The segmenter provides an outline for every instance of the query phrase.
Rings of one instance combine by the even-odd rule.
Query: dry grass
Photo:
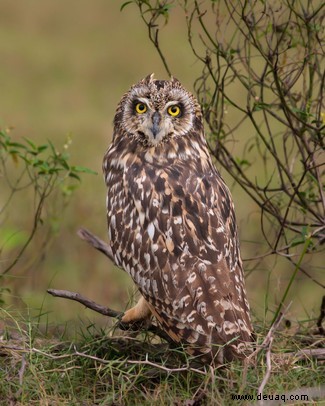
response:
[[[263,393],[267,396],[286,396],[290,392],[309,396],[308,404],[318,404],[319,397],[325,399],[324,385],[325,359],[322,336],[306,334],[306,330],[291,332],[284,330],[272,332],[272,348],[260,350],[258,355],[245,364],[235,362],[222,368],[215,369],[206,365],[201,365],[185,357],[182,351],[170,349],[166,343],[160,342],[150,334],[137,336],[111,328],[106,332],[96,330],[95,326],[85,326],[74,339],[66,341],[62,336],[50,339],[41,335],[32,322],[19,323],[8,313],[2,314],[6,319],[11,318],[11,327],[2,332],[0,344],[0,378],[2,383],[0,393],[1,404],[12,405],[40,404],[49,405],[81,405],[151,405],[172,404],[176,405],[249,404],[254,403],[261,388],[261,384],[267,375]],[[301,348],[318,349],[319,356],[298,356]],[[251,396],[250,400],[238,401],[233,399],[234,395]],[[257,345],[261,344],[265,337],[265,332],[261,331],[257,335]],[[270,365],[266,364],[268,351],[270,356]],[[272,369],[267,377],[268,367]]]

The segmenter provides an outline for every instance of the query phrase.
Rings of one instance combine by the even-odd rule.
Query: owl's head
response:
[[[176,78],[169,80],[155,80],[152,73],[132,87],[123,97],[118,106],[114,121],[115,127],[118,131],[122,130],[146,146],[155,146],[174,137],[181,137],[187,134],[192,130],[198,131],[202,129],[202,118],[200,106],[192,94],[187,91]]]

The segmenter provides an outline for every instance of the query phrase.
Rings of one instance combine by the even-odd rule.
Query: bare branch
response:
[[[86,307],[92,310],[105,316],[120,319],[124,312],[120,312],[104,306],[100,305],[76,292],[72,292],[64,290],[48,289],[47,292],[55,297],[59,297],[70,300],[76,301],[82,304]],[[149,324],[138,322],[140,323],[126,323],[120,322],[118,325],[121,329],[126,330],[150,332],[156,335],[171,344],[173,344],[173,342],[170,338],[160,327],[153,323]]]
[[[271,373],[272,366],[271,365],[271,350],[273,341],[273,337],[271,337],[269,342],[266,354],[266,363],[267,367],[266,372],[260,385],[258,389],[258,395],[263,394],[264,389],[270,377]]]
[[[119,312],[115,310],[110,309],[110,308],[102,306],[83,296],[78,293],[64,290],[48,289],[47,292],[53,296],[58,297],[59,297],[71,300],[76,301],[82,304],[86,307],[105,316],[115,318],[119,318],[122,314],[123,316],[123,312]]]
[[[86,229],[82,228],[80,229],[79,229],[77,233],[79,237],[85,241],[96,249],[101,252],[106,256],[114,263],[115,263],[114,257],[111,249],[109,245],[98,237],[93,234],[89,231]]]
[[[325,335],[325,331],[322,325],[323,322],[325,318],[325,296],[323,296],[321,304],[320,313],[317,323],[317,326],[320,334]]]

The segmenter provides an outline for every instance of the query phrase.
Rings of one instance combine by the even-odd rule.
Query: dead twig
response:
[[[187,367],[173,368],[169,368],[163,365],[158,364],[150,361],[148,359],[148,355],[147,353],[146,358],[146,359],[142,361],[140,360],[128,360],[127,362],[128,364],[145,365],[151,366],[158,369],[162,370],[168,373],[182,372],[187,371],[191,371],[205,376],[207,374],[206,370],[202,370],[200,369]]]
[[[59,297],[71,300],[76,301],[82,304],[86,307],[91,309],[105,316],[115,318],[120,318],[123,314],[123,312],[119,312],[110,308],[102,306],[87,298],[83,296],[78,293],[64,290],[48,289],[47,292],[55,297]]]
[[[284,317],[292,303],[291,301],[288,306],[285,309],[283,313],[280,313],[275,321],[272,325],[263,341],[261,345],[258,345],[255,351],[247,357],[248,365],[249,361],[258,355],[263,349],[268,348],[272,343],[275,331],[278,329]]]
[[[319,334],[324,335],[325,335],[325,331],[323,327],[322,328],[322,324],[325,318],[325,294],[322,299],[322,301],[320,311],[320,315],[317,322],[317,326],[319,331]]]
[[[109,245],[98,237],[93,234],[89,231],[86,229],[82,228],[80,229],[79,229],[77,233],[79,237],[85,241],[96,249],[101,252],[106,256],[115,264],[115,262],[113,254],[111,249]]]
[[[325,348],[316,348],[310,349],[312,348],[308,348],[306,349],[302,349],[296,352],[290,352],[279,355],[275,354],[273,354],[274,358],[278,356],[280,358],[289,358],[291,357],[298,361],[306,359],[310,359],[325,360]]]
[[[115,360],[105,359],[92,355],[77,350],[76,346],[73,346],[73,352],[67,354],[55,355],[38,349],[34,347],[28,349],[21,347],[13,347],[4,345],[2,347],[7,349],[19,351],[23,352],[25,354],[33,353],[55,360],[70,359],[74,357],[78,357],[90,359],[94,361],[98,362],[102,364],[110,364],[114,363],[118,365],[121,364],[121,360]],[[155,368],[159,369],[168,373],[175,373],[180,372],[191,371],[202,375],[206,375],[206,370],[204,369],[193,368],[189,366],[187,366],[176,368],[168,368],[167,366],[152,362],[148,358],[148,354],[146,354],[145,360],[127,360],[126,363],[129,364],[144,365],[151,366]],[[24,360],[24,355],[22,355],[22,364],[25,371],[26,362]],[[76,368],[74,365],[73,367],[63,369],[66,370]],[[122,362],[125,366],[124,360]],[[50,372],[49,370],[44,372]]]
[[[70,300],[76,301],[82,304],[86,307],[92,310],[105,316],[113,318],[120,319],[124,312],[120,312],[104,306],[100,305],[78,293],[64,290],[48,289],[47,292],[55,297],[59,297],[64,298]],[[119,327],[124,330],[141,331],[146,332],[150,332],[156,335],[171,344],[173,343],[169,336],[161,329],[156,325],[152,323],[148,325],[144,323],[134,323],[128,324],[119,322],[118,328]]]
[[[277,330],[283,319],[285,314],[288,310],[292,302],[290,302],[283,313],[280,313],[268,332],[261,345],[258,345],[255,351],[250,354],[245,361],[244,365],[243,374],[243,381],[242,385],[246,384],[247,371],[250,364],[252,360],[257,358],[258,354],[264,349],[267,349],[266,358],[267,364],[267,368],[266,373],[258,389],[258,394],[262,394],[265,386],[270,376],[272,364],[271,366],[271,349],[274,337],[275,330]]]
[[[25,357],[25,355],[22,355],[21,360],[21,367],[19,370],[18,377],[19,375],[19,388],[16,393],[15,397],[17,398],[15,399],[19,398],[22,392],[23,380],[24,375],[27,363]]]
[[[266,372],[260,385],[258,389],[258,394],[261,395],[262,395],[265,387],[270,377],[272,368],[271,359],[271,351],[273,340],[273,336],[271,336],[269,341],[267,350],[266,355],[266,363],[267,367]]]

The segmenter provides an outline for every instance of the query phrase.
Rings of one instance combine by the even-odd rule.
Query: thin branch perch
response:
[[[120,312],[104,306],[100,305],[78,293],[64,290],[48,289],[47,292],[55,297],[59,297],[70,300],[76,301],[82,304],[86,307],[92,310],[105,316],[113,318],[120,319],[124,312]],[[173,342],[167,334],[155,324],[146,325],[143,323],[133,323],[129,324],[120,322],[118,327],[124,330],[130,330],[137,331],[150,332],[154,334],[168,342],[169,344],[173,344]]]
[[[82,304],[86,307],[105,316],[115,318],[120,318],[123,314],[123,312],[119,312],[110,308],[102,306],[87,298],[83,296],[78,293],[64,290],[48,289],[47,292],[55,297],[59,297],[71,300],[76,301]]]
[[[80,238],[85,241],[96,249],[101,252],[107,257],[114,263],[115,263],[114,257],[111,249],[109,245],[98,237],[93,234],[89,231],[86,229],[82,228],[80,229],[79,229],[77,233]]]
[[[85,297],[78,293],[62,290],[48,289],[47,292],[53,296],[76,301],[88,308],[106,316],[120,319],[123,313],[100,305]],[[115,264],[114,256],[110,247],[107,243],[86,229],[80,228],[77,233],[79,237],[97,250],[101,252]],[[172,344],[173,342],[167,334],[155,324],[145,325],[138,323],[128,324],[120,322],[119,326],[121,329],[140,330],[150,332],[155,334],[169,343]]]

